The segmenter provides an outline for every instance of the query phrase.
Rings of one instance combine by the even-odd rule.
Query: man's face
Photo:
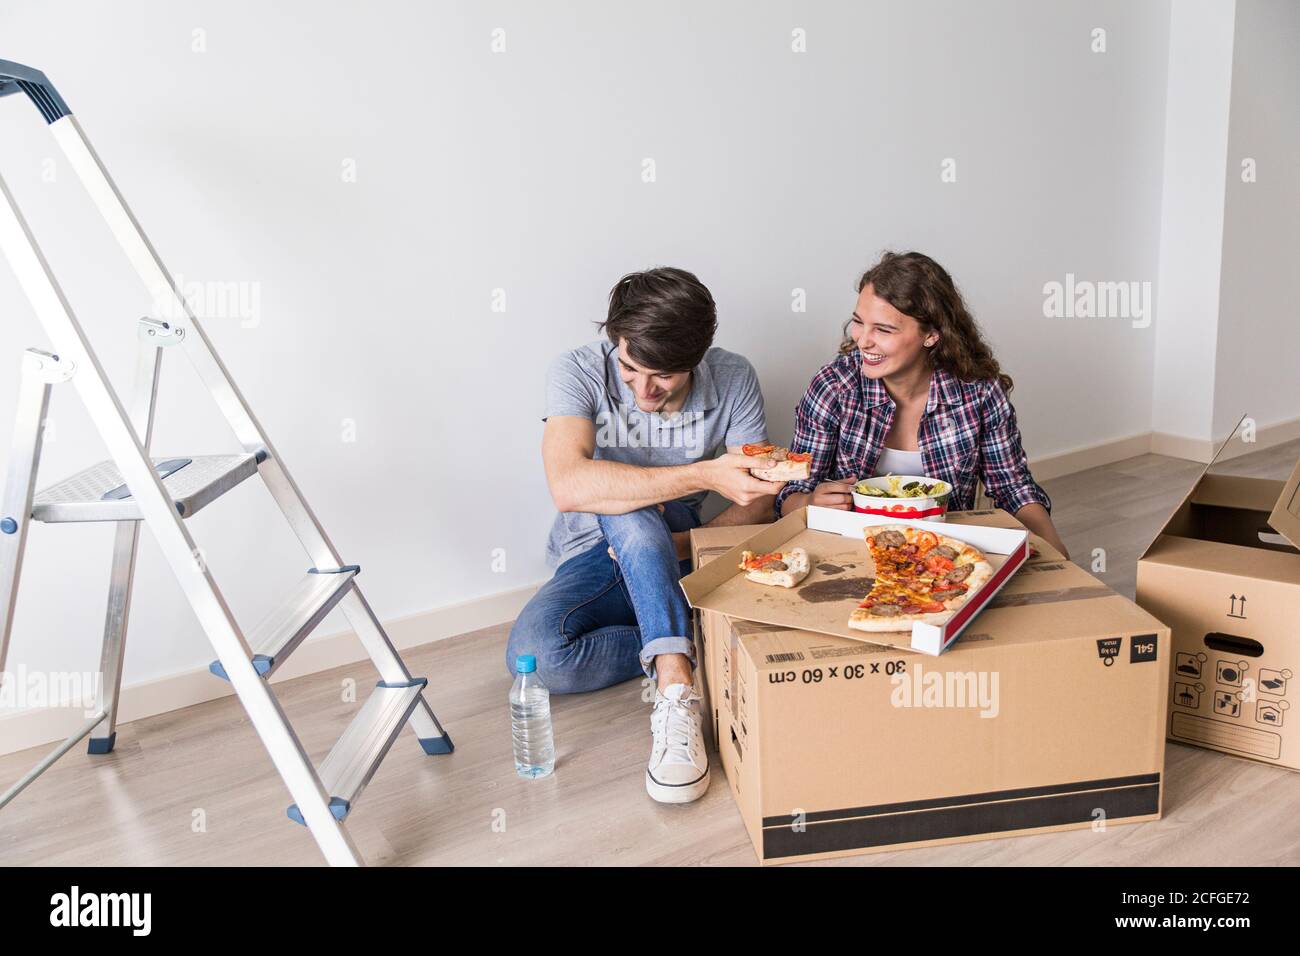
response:
[[[631,358],[627,351],[626,339],[620,339],[617,349],[620,375],[623,381],[634,394],[638,408],[644,412],[659,412],[666,409],[679,410],[690,387],[691,372],[663,372],[643,368]]]

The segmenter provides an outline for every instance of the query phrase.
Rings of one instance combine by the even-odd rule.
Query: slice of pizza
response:
[[[872,590],[852,613],[848,624],[850,628],[871,632],[908,630],[915,621],[940,625],[947,622],[992,576],[992,566],[979,550],[962,541],[908,525],[870,526],[865,532],[875,567],[875,583]]]
[[[743,551],[740,569],[746,572],[746,579],[762,584],[787,588],[793,588],[808,575],[810,568],[810,560],[806,550],[797,547],[787,551],[757,555],[749,551]]]
[[[782,482],[792,480],[810,478],[811,453],[795,453],[784,447],[771,444],[748,444],[741,447],[746,456],[770,459],[774,463],[770,466],[751,469],[751,474],[762,480]]]

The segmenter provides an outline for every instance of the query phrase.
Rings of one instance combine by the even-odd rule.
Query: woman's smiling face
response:
[[[855,343],[862,360],[863,374],[873,379],[899,375],[924,361],[926,348],[938,341],[938,335],[933,332],[926,333],[917,320],[899,311],[888,302],[874,295],[873,286],[868,284],[861,290],[849,328],[849,334]]]

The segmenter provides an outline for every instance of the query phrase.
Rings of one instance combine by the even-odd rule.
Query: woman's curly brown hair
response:
[[[1008,395],[1014,386],[1011,377],[1003,372],[948,272],[930,257],[918,252],[886,252],[880,260],[862,275],[857,287],[859,292],[870,283],[874,294],[887,302],[900,312],[919,321],[924,333],[936,332],[939,336],[938,342],[926,351],[930,366],[944,369],[962,381],[997,380]],[[848,354],[857,349],[857,344],[849,336],[846,322],[839,354]]]

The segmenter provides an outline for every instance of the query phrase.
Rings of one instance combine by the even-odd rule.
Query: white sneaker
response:
[[[656,701],[651,717],[653,747],[646,774],[646,789],[651,798],[664,803],[688,803],[700,798],[707,790],[709,783],[709,762],[702,731],[702,698],[689,684],[671,684],[662,692],[656,692]]]

